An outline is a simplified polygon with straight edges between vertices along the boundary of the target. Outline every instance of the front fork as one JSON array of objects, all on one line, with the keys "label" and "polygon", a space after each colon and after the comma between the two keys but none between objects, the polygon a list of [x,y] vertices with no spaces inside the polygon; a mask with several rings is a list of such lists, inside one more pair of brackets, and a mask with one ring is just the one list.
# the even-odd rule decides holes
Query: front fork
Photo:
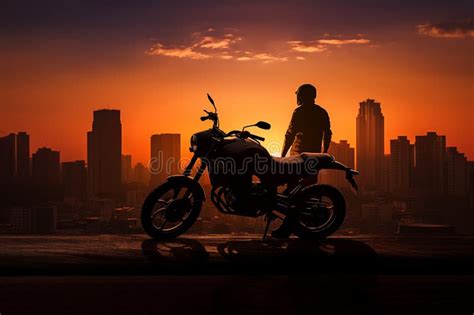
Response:
[{"label": "front fork", "polygon": [[[201,163],[197,172],[193,179],[194,185],[199,185],[198,183],[200,178],[204,172],[207,166],[207,162],[206,159],[201,159]],[[190,162],[186,168],[185,169],[183,173],[184,176],[190,177],[193,168],[198,159],[198,155],[194,154]],[[192,190],[188,189],[185,193],[184,198],[188,197]]]}]

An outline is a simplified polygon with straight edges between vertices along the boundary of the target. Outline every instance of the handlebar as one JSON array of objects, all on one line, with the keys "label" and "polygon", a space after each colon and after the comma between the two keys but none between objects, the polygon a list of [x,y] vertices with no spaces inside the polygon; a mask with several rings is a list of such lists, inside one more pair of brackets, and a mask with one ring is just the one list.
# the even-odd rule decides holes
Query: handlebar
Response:
[{"label": "handlebar", "polygon": [[[225,137],[231,136],[234,135],[242,139],[250,138],[257,141],[265,141],[265,138],[256,135],[244,130],[242,131],[236,130],[234,130],[226,134],[224,132],[220,131],[221,135]],[[206,110],[203,111],[208,115],[204,116],[201,116],[200,119],[201,121],[212,120],[214,123],[213,128],[219,130],[218,125],[218,116],[216,112],[210,112]]]},{"label": "handlebar", "polygon": [[233,130],[226,134],[226,136],[230,136],[234,135],[242,139],[251,138],[255,140],[261,141],[265,141],[265,138],[259,136],[251,133],[247,131],[245,131]]},{"label": "handlebar", "polygon": [[206,110],[203,111],[208,115],[204,116],[201,116],[200,119],[201,121],[212,120],[214,123],[214,127],[218,127],[218,117],[217,113],[213,112],[210,112]]},{"label": "handlebar", "polygon": [[252,134],[251,133],[250,137],[256,140],[261,141],[265,141],[265,138]]}]

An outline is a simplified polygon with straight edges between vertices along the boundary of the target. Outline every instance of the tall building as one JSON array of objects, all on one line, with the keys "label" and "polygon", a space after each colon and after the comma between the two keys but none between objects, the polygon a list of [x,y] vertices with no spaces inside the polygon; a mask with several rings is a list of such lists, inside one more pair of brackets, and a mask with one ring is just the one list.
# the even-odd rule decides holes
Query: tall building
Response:
[{"label": "tall building", "polygon": [[468,191],[468,167],[467,160],[464,154],[459,152],[456,147],[448,147],[446,151],[447,181],[447,192],[449,195],[460,196],[466,195]]},{"label": "tall building", "polygon": [[32,156],[32,170],[33,182],[38,185],[42,187],[46,187],[59,186],[60,182],[60,151],[54,151],[49,148],[44,148],[44,147],[37,150]]},{"label": "tall building", "polygon": [[151,181],[151,185],[157,185],[163,182],[169,175],[178,174],[179,172],[180,150],[180,134],[174,134],[166,133],[164,134],[156,134],[151,136],[151,158],[150,163]]},{"label": "tall building", "polygon": [[87,135],[87,146],[88,150],[87,157],[88,177],[89,193],[91,197],[116,199],[119,198],[121,189],[121,172],[122,146],[121,142],[122,134],[120,116],[120,110],[114,110],[104,109],[95,111],[94,110],[92,131],[89,131]]},{"label": "tall building", "polygon": [[357,168],[360,172],[360,180],[362,188],[368,190],[378,190],[382,184],[383,176],[382,172],[384,157],[384,117],[381,110],[381,104],[372,99],[368,99],[360,103],[359,112],[356,121],[357,160]]},{"label": "tall building", "polygon": [[[469,195],[471,200],[474,201],[474,161],[467,161],[467,179],[468,191],[468,195]],[[470,206],[474,208],[474,202],[472,202]]]},{"label": "tall building", "polygon": [[62,178],[64,189],[64,201],[67,205],[72,206],[79,206],[83,204],[86,200],[87,178],[87,173],[86,168],[85,161],[79,160],[80,161],[66,162],[62,162]]},{"label": "tall building", "polygon": [[[351,168],[355,168],[355,149],[351,147],[347,140],[340,140],[340,143],[331,142],[328,153],[334,156],[336,160]],[[348,182],[345,177],[345,173],[343,172],[332,170],[325,170],[325,171],[321,179],[322,182],[326,182],[329,184],[339,188],[350,188],[350,184]]]},{"label": "tall building", "polygon": [[16,172],[15,149],[15,134],[12,133],[6,136],[0,138],[0,178],[1,182],[0,185],[6,184],[12,181],[14,177]]},{"label": "tall building", "polygon": [[446,137],[442,135],[437,135],[436,132],[429,132],[424,136],[416,136],[415,149],[415,187],[417,191],[423,194],[436,195],[440,195],[444,194],[446,190],[445,171],[446,139]]},{"label": "tall building", "polygon": [[42,206],[40,207],[27,208],[19,207],[11,209],[10,218],[10,222],[13,228],[13,231],[17,233],[38,234],[51,234],[56,231],[57,219],[57,209],[53,206]]},{"label": "tall building", "polygon": [[390,190],[390,154],[385,154],[382,161],[382,166],[381,171],[382,177],[381,175],[380,191],[385,192],[389,192]]},{"label": "tall building", "polygon": [[132,180],[132,156],[130,155],[122,155],[121,165],[121,169],[122,183],[130,183]]},{"label": "tall building", "polygon": [[396,139],[392,139],[390,142],[390,166],[389,164],[390,172],[390,192],[400,194],[407,194],[410,190],[412,188],[415,158],[414,153],[414,146],[406,136],[400,136]]},{"label": "tall building", "polygon": [[150,180],[150,174],[148,169],[141,163],[137,163],[134,168],[134,181],[141,184],[149,184]]},{"label": "tall building", "polygon": [[25,132],[19,132],[16,136],[16,173],[17,177],[21,180],[25,180],[29,178],[31,174],[30,167],[30,146],[29,135]]}]

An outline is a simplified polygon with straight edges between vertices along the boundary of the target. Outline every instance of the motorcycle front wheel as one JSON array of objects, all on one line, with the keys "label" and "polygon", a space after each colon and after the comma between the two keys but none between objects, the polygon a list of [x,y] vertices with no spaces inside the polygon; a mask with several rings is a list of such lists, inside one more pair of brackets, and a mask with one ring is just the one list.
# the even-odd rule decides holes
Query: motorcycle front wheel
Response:
[{"label": "motorcycle front wheel", "polygon": [[303,239],[322,239],[331,235],[337,231],[344,221],[346,209],[345,200],[341,193],[334,187],[327,185],[311,185],[302,190],[300,194],[297,198],[297,206],[295,210],[297,210],[295,217],[294,234]]},{"label": "motorcycle front wheel", "polygon": [[198,217],[200,213],[202,205],[202,200],[195,197],[199,194],[194,193],[191,184],[184,182],[166,182],[158,187],[147,196],[142,207],[141,216],[142,227],[149,236],[155,239],[173,239],[184,233],[191,227]]}]

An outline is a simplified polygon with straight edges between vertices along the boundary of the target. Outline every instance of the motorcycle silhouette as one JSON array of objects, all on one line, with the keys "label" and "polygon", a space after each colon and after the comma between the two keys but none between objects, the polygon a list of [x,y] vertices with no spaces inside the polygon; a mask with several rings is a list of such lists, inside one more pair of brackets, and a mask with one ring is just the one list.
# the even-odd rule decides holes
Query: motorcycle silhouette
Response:
[{"label": "motorcycle silhouette", "polygon": [[[246,126],[241,130],[234,130],[227,133],[220,129],[217,111],[214,101],[208,93],[208,98],[215,111],[204,110],[206,114],[200,121],[213,121],[212,128],[196,133],[191,137],[190,150],[194,155],[182,175],[169,176],[166,181],[151,192],[144,201],[141,213],[141,222],[146,233],[154,239],[173,239],[186,232],[198,218],[203,203],[206,199],[204,191],[198,181],[207,167],[211,184],[211,201],[221,213],[258,218],[264,215],[267,222],[263,238],[266,236],[270,223],[276,219],[283,219],[290,214],[294,219],[293,233],[302,239],[322,239],[336,232],[344,220],[346,209],[344,197],[337,189],[331,186],[316,183],[317,173],[324,168],[344,171],[353,188],[357,190],[357,185],[353,177],[359,173],[337,161],[333,156],[323,153],[304,153],[294,156],[278,158],[273,156],[259,143],[265,139],[246,130],[249,126],[267,130],[272,127],[268,122],[260,121],[253,125]],[[193,178],[191,174],[198,160],[201,162]],[[287,185],[287,189],[282,192],[278,192],[278,186]]]}]

